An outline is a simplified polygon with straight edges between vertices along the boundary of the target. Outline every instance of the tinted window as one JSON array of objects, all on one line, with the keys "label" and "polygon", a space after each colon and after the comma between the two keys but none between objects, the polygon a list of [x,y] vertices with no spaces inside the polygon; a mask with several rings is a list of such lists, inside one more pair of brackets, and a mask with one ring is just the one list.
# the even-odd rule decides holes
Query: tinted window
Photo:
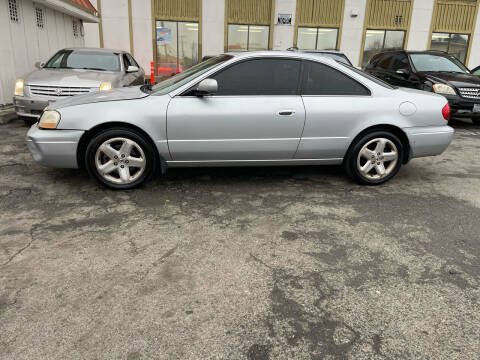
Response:
[{"label": "tinted window", "polygon": [[369,90],[353,79],[339,71],[323,64],[307,61],[306,60],[304,68],[302,84],[302,95],[370,95]]},{"label": "tinted window", "polygon": [[140,68],[138,64],[132,56],[128,53],[126,55],[129,61],[132,66],[136,66]]},{"label": "tinted window", "polygon": [[125,71],[127,70],[130,65],[131,65],[129,60],[126,55],[123,55],[122,57],[124,65]]},{"label": "tinted window", "polygon": [[297,92],[298,79],[300,70],[300,61],[283,59],[258,59],[254,60],[250,60],[235,64],[211,77],[217,80],[218,86],[218,90],[217,95],[295,95]]},{"label": "tinted window", "polygon": [[378,68],[385,70],[389,69],[392,59],[392,55],[384,55],[380,60],[377,65],[377,69]]},{"label": "tinted window", "polygon": [[392,60],[391,70],[394,72],[401,69],[410,69],[410,67],[407,56],[405,54],[401,53],[399,53],[394,56]]}]

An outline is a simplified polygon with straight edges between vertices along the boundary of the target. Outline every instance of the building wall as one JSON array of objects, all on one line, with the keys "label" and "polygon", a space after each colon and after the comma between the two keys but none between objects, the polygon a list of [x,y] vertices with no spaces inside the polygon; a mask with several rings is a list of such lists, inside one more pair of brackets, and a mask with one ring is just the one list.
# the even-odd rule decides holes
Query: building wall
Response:
[{"label": "building wall", "polygon": [[[357,66],[361,57],[367,4],[367,0],[345,0],[345,6],[340,38],[340,48],[350,59]],[[104,47],[117,48],[129,50],[128,0],[101,0],[101,8],[103,28]],[[225,0],[202,0],[202,56],[218,54],[224,52],[225,36]],[[150,62],[153,58],[151,11],[151,0],[132,0],[132,8],[134,48],[134,56],[148,72]],[[407,44],[407,50],[427,50],[430,42],[432,18],[435,0],[414,0]],[[272,49],[277,50],[282,50],[294,45],[295,20],[297,0],[275,0],[273,35]],[[472,39],[472,47],[469,63],[470,67],[480,64],[480,17],[477,17],[476,26]],[[86,46],[99,46],[98,24],[86,24]],[[292,14],[292,25],[276,25],[276,20],[279,13]],[[93,0],[93,4],[97,6],[98,0]]]},{"label": "building wall", "polygon": [[434,6],[434,0],[414,0],[413,9],[407,48],[409,50],[426,50],[431,39],[431,35],[430,31]]},{"label": "building wall", "polygon": [[[38,61],[45,61],[62,48],[75,46],[80,47],[84,46],[84,38],[79,30],[79,36],[74,38],[73,29],[73,18],[57,11],[34,4],[31,0],[17,0],[20,19],[18,23],[10,21],[8,0],[0,0],[0,57],[2,64],[0,68],[0,105],[12,103],[14,85],[17,78],[21,78],[35,69],[34,64]],[[42,8],[44,15],[44,29],[37,27],[35,9],[37,7]]]},{"label": "building wall", "polygon": [[[86,23],[84,24],[85,34],[85,46],[88,47],[92,47],[96,48],[100,47],[99,23]],[[95,8],[98,9],[98,0],[90,0],[90,1]]]}]

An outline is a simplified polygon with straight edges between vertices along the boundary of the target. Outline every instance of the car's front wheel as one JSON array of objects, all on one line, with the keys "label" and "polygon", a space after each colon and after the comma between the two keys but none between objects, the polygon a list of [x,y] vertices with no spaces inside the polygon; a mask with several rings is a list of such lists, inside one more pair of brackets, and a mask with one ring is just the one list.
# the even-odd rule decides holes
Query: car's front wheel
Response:
[{"label": "car's front wheel", "polygon": [[354,143],[346,157],[344,164],[347,174],[361,184],[370,185],[378,185],[386,182],[396,175],[402,166],[404,149],[402,143],[397,136],[388,131],[374,131],[364,135]]},{"label": "car's front wheel", "polygon": [[154,173],[155,165],[155,157],[153,148],[145,137],[135,130],[124,128],[111,128],[103,131],[94,136],[90,141],[87,147],[85,157],[85,164],[88,172],[102,184],[113,189],[130,189],[138,186],[144,182]]}]

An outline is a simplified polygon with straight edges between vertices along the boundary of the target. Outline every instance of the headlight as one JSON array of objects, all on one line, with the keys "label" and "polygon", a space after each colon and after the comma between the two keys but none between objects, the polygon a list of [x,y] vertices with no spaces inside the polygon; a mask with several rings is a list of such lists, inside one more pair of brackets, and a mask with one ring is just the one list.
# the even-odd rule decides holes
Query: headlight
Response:
[{"label": "headlight", "polygon": [[60,120],[60,115],[57,111],[53,110],[48,110],[44,111],[39,121],[39,126],[40,128],[49,129],[55,129],[57,126]]},{"label": "headlight", "polygon": [[14,95],[17,96],[24,96],[24,80],[22,79],[17,79],[16,84],[15,82],[15,86]]},{"label": "headlight", "polygon": [[109,82],[102,82],[100,85],[99,90],[102,91],[108,91],[112,89],[111,83]]},{"label": "headlight", "polygon": [[434,92],[440,94],[456,95],[456,93],[454,89],[450,86],[445,84],[434,84],[433,87]]}]

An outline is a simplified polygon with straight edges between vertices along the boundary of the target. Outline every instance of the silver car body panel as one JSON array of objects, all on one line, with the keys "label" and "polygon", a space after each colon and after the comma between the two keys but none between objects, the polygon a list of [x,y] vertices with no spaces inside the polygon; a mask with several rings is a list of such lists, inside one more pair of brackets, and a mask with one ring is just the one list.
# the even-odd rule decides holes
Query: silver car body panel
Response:
[{"label": "silver car body panel", "polygon": [[34,71],[28,74],[24,77],[24,96],[14,96],[14,102],[16,113],[20,116],[38,118],[41,112],[49,103],[53,103],[73,96],[77,96],[92,92],[98,92],[101,82],[110,82],[113,88],[121,88],[126,86],[139,85],[144,83],[144,72],[141,68],[137,73],[127,73],[121,57],[127,52],[119,50],[81,48],[66,49],[68,50],[83,51],[91,51],[113,53],[119,55],[120,71],[102,71],[82,69],[58,69],[42,68]]},{"label": "silver car body panel", "polygon": [[[393,126],[403,131],[409,140],[410,148],[410,158],[441,154],[447,147],[453,138],[453,131],[442,117],[441,110],[448,103],[445,98],[435,94],[407,89],[389,89],[328,58],[303,53],[281,52],[253,52],[234,54],[232,59],[201,75],[166,95],[143,94],[139,88],[113,90],[100,98],[93,94],[84,95],[51,104],[48,109],[56,109],[62,116],[57,130],[37,130],[41,132],[56,132],[60,130],[89,131],[97,126],[125,124],[139,128],[147,134],[155,144],[162,160],[170,167],[208,166],[337,164],[342,162],[353,140],[363,131],[373,126]],[[259,57],[281,57],[305,59],[324,63],[359,81],[371,91],[371,96],[207,96],[202,97],[180,96],[183,92],[219,70],[238,61]],[[41,162],[59,167],[58,159],[54,157]],[[33,142],[38,133],[33,127],[28,136]],[[71,164],[76,165],[76,156],[72,155]]]}]

